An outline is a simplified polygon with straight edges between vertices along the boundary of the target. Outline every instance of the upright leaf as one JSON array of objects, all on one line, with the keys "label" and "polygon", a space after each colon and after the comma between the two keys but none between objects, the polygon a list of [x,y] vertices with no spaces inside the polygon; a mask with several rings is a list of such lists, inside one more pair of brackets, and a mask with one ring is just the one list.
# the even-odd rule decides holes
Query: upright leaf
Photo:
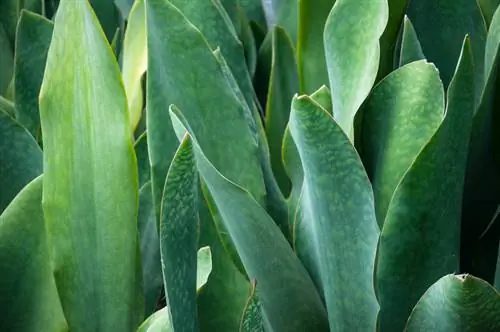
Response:
[{"label": "upright leaf", "polygon": [[107,330],[134,331],[143,315],[139,297],[141,289],[137,263],[137,211],[138,199],[137,168],[129,124],[126,99],[118,67],[111,49],[88,2],[83,1],[61,0],[55,20],[54,32],[48,55],[47,66],[40,94],[41,123],[44,140],[44,179],[43,206],[57,287],[70,330],[75,331],[101,331]]},{"label": "upright leaf", "polygon": [[40,119],[38,98],[46,64],[48,51],[52,36],[53,28],[52,22],[39,15],[26,11],[22,11],[17,29],[15,63],[15,92],[16,116],[17,120],[30,131],[33,136],[39,141],[41,137]]},{"label": "upright leaf", "polygon": [[299,7],[299,0],[268,0],[266,1],[262,1],[264,11],[268,27],[271,29],[278,25],[283,28],[290,37],[294,44],[296,43],[297,39],[297,31]]},{"label": "upright leaf", "polygon": [[298,23],[297,54],[298,68],[300,87],[300,92],[304,94],[308,94],[312,93],[323,85],[327,85],[329,83],[323,38],[323,34],[327,18],[336,0],[323,0],[319,1],[305,0],[301,0],[299,3]]},{"label": "upright leaf", "polygon": [[263,7],[264,1],[260,0],[239,0],[239,6],[245,11],[247,16],[249,19],[258,23],[261,28],[266,28],[266,19]]},{"label": "upright leaf", "polygon": [[198,210],[198,178],[190,138],[186,136],[175,154],[166,179],[162,201],[160,225],[160,242],[163,277],[166,297],[173,328],[180,331],[199,331],[197,315],[196,296],[198,232],[199,225]]},{"label": "upright leaf", "polygon": [[27,185],[0,216],[0,269],[0,308],[2,315],[0,322],[0,331],[23,331],[30,332],[47,331],[60,332],[67,331],[67,327],[55,284],[49,259],[49,252],[47,244],[42,207],[42,178],[39,177]]},{"label": "upright leaf", "polygon": [[325,24],[324,43],[333,107],[334,118],[353,141],[353,122],[355,114],[370,91],[376,78],[379,64],[380,52],[379,39],[385,29],[388,18],[388,6],[386,0],[379,1],[365,0],[337,0],[330,13]]},{"label": "upright leaf", "polygon": [[457,59],[460,53],[464,35],[470,35],[475,69],[476,103],[478,100],[484,83],[484,53],[486,37],[486,26],[479,7],[477,1],[463,0],[450,1],[446,0],[420,0],[410,2],[407,13],[414,26],[427,59],[435,64],[439,71],[445,87],[447,88],[454,74],[455,64],[451,59]]},{"label": "upright leaf", "polygon": [[249,192],[223,176],[207,158],[190,123],[186,118],[176,107],[171,107],[171,115],[179,118],[189,132],[193,140],[198,170],[206,183],[224,223],[240,256],[249,278],[257,280],[257,290],[260,295],[264,319],[268,321],[271,328],[276,331],[302,331],[306,330],[323,331],[328,329],[326,315],[323,306],[311,280],[303,266],[294,254],[287,241],[275,223]]},{"label": "upright leaf", "polygon": [[401,47],[399,59],[399,68],[411,62],[421,60],[426,58],[423,52],[417,35],[411,22],[407,16],[405,16],[403,27],[403,31],[401,43]]},{"label": "upright leaf", "polygon": [[309,241],[303,249],[318,270],[312,273],[320,278],[330,324],[330,330],[334,331],[375,330],[379,308],[373,285],[373,275],[379,232],[376,220],[372,189],[360,159],[348,138],[329,114],[306,96],[294,98],[290,120],[290,131],[299,153],[304,174],[303,186],[300,201],[300,208],[303,222],[308,224],[301,235]]},{"label": "upright leaf", "polygon": [[491,22],[495,12],[498,7],[500,3],[500,0],[478,0],[478,3],[484,18],[486,22],[487,26],[489,26]]},{"label": "upright leaf", "polygon": [[25,128],[4,112],[0,110],[0,154],[1,158],[0,167],[0,179],[2,191],[0,191],[0,213],[4,210],[19,192],[22,188],[43,172],[43,159],[42,152],[34,139]]},{"label": "upright leaf", "polygon": [[263,321],[261,308],[259,299],[256,290],[256,284],[257,283],[253,282],[249,297],[246,304],[242,317],[239,332],[264,332],[265,330],[263,325]]},{"label": "upright leaf", "polygon": [[373,92],[368,98],[361,113],[363,124],[362,134],[360,139],[362,155],[368,175],[372,182],[375,198],[375,204],[378,222],[382,226],[388,208],[396,188],[417,156],[434,134],[441,123],[444,116],[444,90],[435,66],[424,61],[417,61],[409,64],[398,69],[387,76],[374,88]]},{"label": "upright leaf", "polygon": [[474,73],[470,41],[466,38],[463,45],[463,50],[459,59],[456,72],[448,90],[445,118],[436,132],[416,158],[397,187],[392,197],[383,226],[380,240],[376,273],[377,293],[381,308],[379,319],[381,331],[401,331],[411,310],[425,290],[443,275],[457,271],[459,267],[460,228],[462,195],[470,130],[474,108],[474,94],[475,88],[473,82]]},{"label": "upright leaf", "polygon": [[477,331],[492,332],[500,330],[500,294],[485,281],[469,275],[448,275],[441,278],[427,290],[413,310],[409,318],[404,331],[409,332],[432,331]]},{"label": "upright leaf", "polygon": [[115,5],[115,0],[89,0],[106,36],[109,42],[111,43],[116,30],[119,26],[119,13]]},{"label": "upright leaf", "polygon": [[0,95],[5,95],[9,85],[12,79],[14,67],[14,52],[7,34],[4,29],[0,21],[0,62],[2,66],[2,70],[0,73]]}]

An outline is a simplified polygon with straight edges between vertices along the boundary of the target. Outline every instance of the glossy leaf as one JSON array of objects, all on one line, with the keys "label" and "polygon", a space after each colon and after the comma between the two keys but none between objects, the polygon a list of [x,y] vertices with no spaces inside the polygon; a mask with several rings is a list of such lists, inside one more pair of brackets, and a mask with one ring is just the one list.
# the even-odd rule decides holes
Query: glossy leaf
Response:
[{"label": "glossy leaf", "polygon": [[136,0],[130,12],[127,28],[125,32],[123,48],[123,79],[128,100],[131,129],[134,130],[137,126],[142,115],[143,103],[142,78],[147,69],[147,62],[148,56],[147,47],[146,24],[144,0]]},{"label": "glossy leaf", "polygon": [[310,94],[323,85],[329,84],[325,53],[325,48],[323,38],[323,34],[327,18],[336,0],[323,0],[319,1],[305,0],[299,1],[298,27],[297,50],[297,57],[300,88],[300,92],[304,94]]},{"label": "glossy leaf", "polygon": [[197,264],[198,232],[199,227],[198,208],[198,178],[190,139],[185,137],[175,155],[167,175],[162,201],[160,225],[160,242],[163,277],[166,297],[173,328],[177,330],[198,331],[198,326],[196,300]]},{"label": "glossy leaf", "polygon": [[376,330],[377,313],[379,309],[373,285],[373,273],[379,233],[375,215],[373,195],[369,181],[360,159],[348,138],[330,115],[305,95],[293,99],[290,121],[290,131],[299,153],[304,173],[304,179],[300,201],[300,206],[303,222],[308,224],[303,230],[303,236],[309,240],[303,254],[308,255],[318,270],[312,274],[318,276],[321,282],[330,324],[330,330]]},{"label": "glossy leaf", "polygon": [[428,63],[424,60],[411,63],[398,69],[390,74],[377,85],[365,103],[362,112],[363,130],[360,145],[365,166],[372,183],[375,197],[375,206],[379,225],[383,225],[387,211],[395,190],[419,153],[432,137],[443,120],[444,114],[444,90],[438,72],[434,65]]},{"label": "glossy leaf", "polygon": [[272,38],[272,42],[273,46],[269,88],[267,96],[267,102],[265,114],[266,132],[270,149],[273,172],[283,193],[286,195],[290,192],[290,182],[284,170],[282,162],[281,149],[284,130],[288,122],[290,110],[290,103],[293,97],[298,91],[296,64],[293,46],[290,40],[283,29],[277,27],[273,29]]},{"label": "glossy leaf", "polygon": [[0,213],[6,208],[22,188],[43,172],[43,159],[42,152],[34,139],[28,131],[7,114],[0,110],[0,154],[1,158],[0,169],[0,178],[2,190],[0,192]]},{"label": "glossy leaf", "polygon": [[399,61],[399,68],[411,62],[425,59],[425,56],[422,50],[418,37],[412,24],[408,17],[405,16],[403,27],[403,32],[402,37],[400,54]]},{"label": "glossy leaf", "polygon": [[0,217],[0,259],[2,263],[0,267],[0,309],[2,313],[2,319],[0,323],[0,331],[23,331],[30,332],[47,331],[60,332],[67,331],[67,327],[52,273],[46,237],[42,207],[42,178],[39,177],[27,185],[16,197]]},{"label": "glossy leaf", "polygon": [[441,278],[427,290],[413,310],[406,326],[405,331],[409,332],[432,331],[479,331],[492,332],[500,330],[500,294],[486,282],[470,275],[448,275]]},{"label": "glossy leaf", "polygon": [[263,325],[263,321],[261,308],[259,299],[256,290],[256,285],[253,281],[249,297],[246,304],[242,317],[239,332],[264,332],[265,330]]},{"label": "glossy leaf", "polygon": [[[324,331],[328,329],[325,311],[312,282],[303,266],[294,254],[287,241],[275,223],[248,191],[230,181],[219,172],[209,160],[199,144],[196,134],[188,120],[176,107],[171,107],[171,115],[179,118],[189,132],[193,140],[198,170],[206,183],[224,223],[240,256],[249,278],[256,280],[265,319],[269,322],[271,328],[277,331],[298,331],[307,330]],[[269,256],[270,251],[273,255]]]},{"label": "glossy leaf", "polygon": [[16,115],[17,120],[30,131],[33,136],[39,141],[41,137],[40,118],[38,102],[38,98],[46,65],[47,55],[52,36],[53,28],[52,22],[39,15],[26,11],[22,11],[19,22],[16,39],[15,70],[15,93]]},{"label": "glossy leaf", "polygon": [[152,197],[152,193],[151,182],[147,182],[140,188],[139,193],[138,226],[141,260],[143,292],[144,296],[145,312],[146,316],[150,315],[156,310],[158,301],[163,287],[163,280],[161,264],[160,247],[160,242],[158,232],[158,224],[156,218]]},{"label": "glossy leaf", "polygon": [[379,247],[376,274],[377,293],[381,308],[379,319],[381,331],[401,331],[411,310],[425,290],[444,274],[451,273],[459,269],[460,223],[462,196],[468,145],[474,105],[474,94],[475,88],[473,82],[474,72],[470,42],[468,38],[463,43],[463,50],[458,62],[456,73],[448,89],[447,96],[446,116],[437,131],[416,158],[397,187],[392,197],[383,226]]},{"label": "glossy leaf", "polygon": [[486,26],[479,7],[476,1],[462,0],[453,1],[443,0],[420,0],[410,2],[407,14],[414,26],[426,58],[438,68],[445,87],[447,88],[454,74],[455,64],[451,59],[457,59],[460,53],[463,39],[466,34],[470,35],[474,60],[475,71],[476,103],[479,99],[484,80],[484,52],[486,37]]},{"label": "glossy leaf", "polygon": [[12,79],[14,67],[14,52],[7,34],[2,25],[0,23],[0,62],[2,65],[2,70],[0,73],[0,95],[5,95],[9,85]]},{"label": "glossy leaf", "polygon": [[[147,4],[148,34],[149,41],[148,48],[153,56],[149,58],[148,90],[153,102],[148,104],[148,108],[155,107],[148,115],[152,119],[148,123],[148,134],[151,163],[153,168],[153,181],[161,181],[155,174],[161,174],[154,159],[159,158],[166,160],[165,144],[172,146],[175,139],[169,128],[170,119],[165,119],[165,106],[176,103],[185,110],[185,115],[199,139],[206,154],[225,176],[249,190],[258,201],[262,202],[265,190],[258,155],[258,146],[247,122],[247,115],[243,106],[236,97],[220,67],[219,63],[212,53],[209,46],[197,29],[192,25],[178,9],[165,0],[149,0]],[[227,126],[231,130],[219,130],[221,125]],[[167,28],[164,23],[167,18],[170,23]],[[210,85],[204,80],[210,76]],[[166,161],[161,167],[167,166]],[[188,71],[192,75],[185,75]]]},{"label": "glossy leaf", "polygon": [[325,24],[324,41],[330,88],[332,95],[333,110],[334,118],[353,141],[353,120],[358,109],[369,93],[376,78],[379,64],[380,52],[379,39],[385,29],[388,18],[388,8],[386,0],[379,1],[365,0],[337,0],[330,13]]},{"label": "glossy leaf", "polygon": [[138,265],[137,221],[138,197],[137,169],[130,131],[126,99],[118,67],[111,49],[88,2],[61,0],[56,16],[53,38],[49,49],[46,73],[41,87],[40,100],[41,123],[44,140],[44,180],[43,205],[57,288],[69,326],[72,331],[105,330],[133,331],[143,316],[142,304],[140,300],[141,283]]}]

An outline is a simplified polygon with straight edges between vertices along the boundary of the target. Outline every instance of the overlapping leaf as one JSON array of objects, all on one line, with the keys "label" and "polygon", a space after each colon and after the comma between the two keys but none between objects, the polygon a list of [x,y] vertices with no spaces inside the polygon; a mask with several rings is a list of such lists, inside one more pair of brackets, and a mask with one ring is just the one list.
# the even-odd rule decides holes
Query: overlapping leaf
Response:
[{"label": "overlapping leaf", "polygon": [[403,27],[403,31],[401,43],[401,48],[399,56],[399,68],[411,62],[420,60],[425,59],[418,37],[412,24],[408,17],[405,16]]}]

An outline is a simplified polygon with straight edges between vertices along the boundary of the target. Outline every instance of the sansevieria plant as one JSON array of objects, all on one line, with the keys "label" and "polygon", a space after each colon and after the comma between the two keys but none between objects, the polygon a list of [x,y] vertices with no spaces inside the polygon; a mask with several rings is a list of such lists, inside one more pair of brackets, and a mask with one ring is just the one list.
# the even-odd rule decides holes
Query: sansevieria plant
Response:
[{"label": "sansevieria plant", "polygon": [[500,209],[500,84],[497,80],[500,39],[500,1],[492,0],[77,0],[1,0],[0,15],[0,331],[15,332],[173,331],[178,332],[323,332],[411,332],[500,332],[500,223],[497,219]]}]

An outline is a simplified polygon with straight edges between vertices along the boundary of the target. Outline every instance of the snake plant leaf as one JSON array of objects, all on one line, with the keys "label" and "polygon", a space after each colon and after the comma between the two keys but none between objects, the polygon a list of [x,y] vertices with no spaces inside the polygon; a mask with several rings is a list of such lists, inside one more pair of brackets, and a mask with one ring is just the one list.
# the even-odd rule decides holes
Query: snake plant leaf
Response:
[{"label": "snake plant leaf", "polygon": [[400,331],[404,328],[405,320],[418,300],[420,295],[441,276],[459,270],[460,224],[462,195],[470,130],[474,108],[474,72],[470,40],[466,37],[454,77],[448,89],[445,117],[437,131],[416,158],[397,187],[392,197],[383,226],[379,245],[377,269],[375,277],[378,297],[381,308],[379,318],[381,331]]},{"label": "snake plant leaf", "polygon": [[271,69],[272,68],[273,50],[273,41],[274,27],[266,34],[264,38],[258,51],[258,55],[257,62],[256,71],[253,78],[254,85],[257,98],[261,104],[265,106],[267,103],[267,98],[269,89]]},{"label": "snake plant leaf", "polygon": [[297,57],[300,91],[303,95],[312,93],[323,85],[327,85],[329,82],[325,53],[325,45],[323,39],[323,34],[327,18],[336,0],[323,0],[319,1],[307,0],[301,0],[299,3],[298,26],[297,49]]},{"label": "snake plant leaf", "polygon": [[250,23],[244,12],[241,8],[238,8],[238,12],[240,17],[237,23],[241,24],[239,30],[240,31],[239,35],[243,46],[246,63],[248,72],[251,78],[253,77],[256,71],[257,63],[257,59],[258,55],[256,41],[251,28]]},{"label": "snake plant leaf", "polygon": [[441,278],[427,290],[413,310],[405,328],[405,332],[436,331],[476,331],[492,332],[500,330],[500,295],[493,287],[483,280],[469,275],[448,275]]},{"label": "snake plant leaf", "polygon": [[21,331],[32,332],[45,331],[62,332],[68,330],[52,273],[46,237],[42,207],[42,178],[38,177],[26,186],[3,212],[0,218],[0,258],[2,262],[0,266],[0,309],[2,313],[2,319],[0,323],[0,331]]},{"label": "snake plant leaf", "polygon": [[272,34],[272,59],[269,88],[265,116],[266,131],[271,157],[271,161],[273,172],[284,195],[288,195],[290,191],[290,181],[284,170],[281,155],[281,149],[284,131],[289,119],[290,107],[290,102],[295,94],[298,93],[298,79],[293,46],[285,31],[279,27],[274,27]]},{"label": "snake plant leaf", "polygon": [[43,206],[57,287],[69,327],[72,331],[105,330],[133,331],[142,319],[143,310],[140,298],[142,293],[139,269],[137,232],[138,194],[137,166],[130,131],[125,92],[121,80],[119,69],[112,51],[88,2],[84,1],[61,0],[55,20],[54,32],[48,55],[47,66],[40,93],[41,124],[44,141],[44,153]]},{"label": "snake plant leaf", "polygon": [[396,53],[396,48],[398,44],[398,39],[406,10],[411,0],[388,0],[389,15],[386,27],[380,39],[380,63],[378,71],[377,81],[379,81],[391,72],[393,71],[395,63],[394,61],[394,57]]},{"label": "snake plant leaf", "polygon": [[204,287],[207,282],[209,277],[212,270],[212,256],[211,251],[209,246],[206,246],[199,249],[197,253],[197,273],[196,286],[197,292]]},{"label": "snake plant leaf", "polygon": [[0,213],[6,208],[22,188],[43,172],[43,159],[42,152],[37,143],[27,130],[18,123],[10,116],[2,111],[0,111],[0,154],[2,162],[0,164],[0,178],[2,190],[0,192]]},{"label": "snake plant leaf", "polygon": [[463,203],[461,240],[462,252],[462,265],[465,270],[479,276],[492,283],[495,271],[494,266],[497,257],[491,254],[498,245],[498,229],[494,227],[488,236],[482,237],[481,233],[486,229],[500,202],[500,180],[495,156],[498,150],[495,127],[498,122],[497,113],[497,105],[498,85],[496,81],[500,52],[500,10],[497,10],[492,20],[488,34],[485,53],[485,70],[486,80],[479,104],[475,113],[472,128]]},{"label": "snake plant leaf", "polygon": [[254,280],[250,292],[242,317],[239,332],[263,332],[265,331],[263,323],[262,313],[259,299],[256,290],[256,284]]},{"label": "snake plant leaf", "polygon": [[373,195],[368,177],[354,148],[346,135],[330,115],[307,96],[294,97],[290,119],[290,131],[299,153],[304,173],[303,187],[300,200],[300,205],[303,221],[309,224],[304,231],[310,242],[308,251],[319,270],[314,273],[320,277],[329,318],[331,331],[375,330],[379,307],[377,301],[373,284],[373,275],[379,230],[376,220]]},{"label": "snake plant leaf", "polygon": [[326,60],[333,106],[333,114],[337,122],[353,141],[353,122],[356,113],[370,91],[376,78],[379,64],[380,52],[379,39],[385,29],[388,18],[388,6],[386,0],[379,1],[365,0],[337,0],[330,13],[325,24],[324,41]]},{"label": "snake plant leaf", "polygon": [[423,51],[414,28],[409,18],[405,15],[403,26],[403,31],[401,43],[401,47],[399,59],[399,67],[401,67],[412,62],[425,59]]},{"label": "snake plant leaf", "polygon": [[264,10],[264,6],[265,2],[269,2],[269,0],[264,1],[260,0],[238,0],[240,6],[245,12],[247,17],[252,21],[256,22],[260,27],[264,29],[270,25],[267,22]]},{"label": "snake plant leaf", "polygon": [[2,65],[2,70],[0,73],[0,95],[5,95],[13,76],[14,66],[14,52],[7,34],[0,21],[0,62]]},{"label": "snake plant leaf", "polygon": [[[193,140],[194,150],[198,169],[210,192],[226,227],[240,256],[249,278],[257,280],[257,286],[263,310],[263,317],[274,331],[302,331],[306,330],[323,331],[328,329],[326,314],[317,291],[303,266],[295,255],[286,239],[276,224],[247,190],[226,178],[223,174],[219,172],[207,157],[199,143],[198,138],[184,114],[176,107],[171,107],[171,115],[177,117],[185,126]],[[272,257],[268,256],[272,252]]]},{"label": "snake plant leaf", "polygon": [[199,330],[197,315],[196,290],[197,274],[197,257],[199,222],[198,211],[199,188],[198,177],[191,142],[186,135],[175,155],[167,175],[162,200],[160,226],[160,243],[163,277],[169,312],[173,328],[177,330],[194,331]]},{"label": "snake plant leaf", "polygon": [[278,26],[285,30],[294,45],[297,41],[298,25],[298,19],[299,1],[295,0],[290,1],[288,0],[268,0],[262,2],[268,28],[270,30],[277,26]]},{"label": "snake plant leaf", "polygon": [[16,46],[14,80],[15,90],[16,118],[22,125],[26,127],[35,138],[40,142],[40,118],[38,102],[38,98],[46,64],[47,55],[52,36],[53,28],[52,22],[39,15],[23,10],[20,16],[16,38]]},{"label": "snake plant leaf", "polygon": [[119,12],[115,5],[114,0],[88,0],[92,7],[109,42],[111,43],[116,30],[120,26],[119,19]]},{"label": "snake plant leaf", "polygon": [[161,264],[160,243],[158,232],[158,224],[156,218],[152,197],[152,193],[151,182],[147,182],[140,188],[139,193],[138,226],[140,249],[141,257],[142,277],[145,311],[145,315],[148,316],[156,310],[158,301],[163,285],[163,280]]},{"label": "snake plant leaf", "polygon": [[418,1],[410,1],[407,13],[414,26],[427,59],[435,64],[439,71],[446,89],[454,75],[455,63],[449,59],[457,59],[460,53],[464,35],[470,35],[474,59],[475,71],[476,102],[478,102],[484,82],[484,54],[486,38],[486,26],[479,7],[477,1],[461,0],[454,1],[440,0],[422,0]]},{"label": "snake plant leaf", "polygon": [[26,0],[22,1],[16,0],[4,0],[0,2],[0,13],[2,13],[0,16],[0,25],[2,25],[5,30],[11,49],[14,50],[14,46],[17,26],[21,12],[24,9],[36,13],[41,13],[42,5],[42,1],[38,0]]},{"label": "snake plant leaf", "polygon": [[139,188],[142,188],[145,184],[151,180],[151,172],[149,163],[148,142],[147,136],[147,132],[144,132],[136,141],[134,145],[138,168]]},{"label": "snake plant leaf", "polygon": [[331,115],[333,115],[332,106],[332,102],[330,90],[324,85],[317,90],[312,94],[311,93],[310,98],[320,106]]},{"label": "snake plant leaf", "polygon": [[439,77],[439,73],[434,65],[422,60],[411,63],[396,70],[384,78],[375,88],[364,104],[362,111],[362,130],[361,145],[362,155],[367,172],[372,182],[375,199],[375,206],[379,225],[382,226],[391,200],[397,187],[417,156],[434,134],[443,120],[445,103],[443,86]]},{"label": "snake plant leaf", "polygon": [[123,65],[122,69],[123,79],[128,100],[131,128],[133,131],[137,126],[141,118],[143,107],[143,101],[142,78],[147,69],[147,61],[148,57],[147,48],[146,23],[144,0],[136,0],[133,5],[128,21],[127,28],[125,32],[123,48]]},{"label": "snake plant leaf", "polygon": [[131,10],[135,1],[136,0],[114,0],[116,6],[120,12],[122,17],[125,19],[128,19]]},{"label": "snake plant leaf", "polygon": [[247,280],[234,265],[233,261],[228,255],[226,250],[221,242],[221,234],[214,222],[208,206],[206,198],[209,193],[204,184],[202,187],[205,199],[200,199],[199,207],[200,225],[200,234],[199,247],[209,246],[212,256],[212,270],[206,285],[198,290],[198,312],[201,331],[237,331],[239,327],[242,312],[244,308],[248,294],[249,284]]},{"label": "snake plant leaf", "polygon": [[[239,7],[239,0],[218,0],[218,1],[224,8],[234,27],[237,28],[242,26],[241,18],[244,17],[247,19],[246,13]],[[240,34],[243,31],[239,31]],[[212,0],[215,1],[217,0]]]},{"label": "snake plant leaf", "polygon": [[5,113],[11,117],[14,118],[15,116],[16,110],[15,112],[15,107],[14,103],[7,99],[1,96],[0,97],[0,111]]},{"label": "snake plant leaf", "polygon": [[494,14],[500,3],[500,0],[479,0],[477,1],[487,25],[489,27],[493,18]]},{"label": "snake plant leaf", "polygon": [[[146,3],[148,27],[148,48],[150,55],[148,61],[148,140],[152,169],[153,191],[158,186],[166,174],[171,156],[165,152],[177,142],[170,118],[165,110],[165,105],[176,103],[185,110],[187,116],[206,150],[207,154],[226,176],[249,190],[258,201],[263,201],[265,189],[258,157],[258,147],[246,119],[244,108],[235,96],[208,44],[200,33],[175,6],[164,0],[150,0]],[[220,125],[224,125],[231,130],[219,131]],[[205,84],[206,77],[210,77],[210,84]],[[167,28],[164,23],[166,19],[170,22]],[[192,75],[185,75],[187,70]],[[217,130],[219,135],[212,135]]]}]

